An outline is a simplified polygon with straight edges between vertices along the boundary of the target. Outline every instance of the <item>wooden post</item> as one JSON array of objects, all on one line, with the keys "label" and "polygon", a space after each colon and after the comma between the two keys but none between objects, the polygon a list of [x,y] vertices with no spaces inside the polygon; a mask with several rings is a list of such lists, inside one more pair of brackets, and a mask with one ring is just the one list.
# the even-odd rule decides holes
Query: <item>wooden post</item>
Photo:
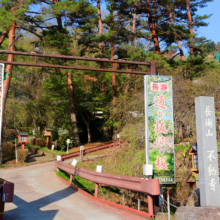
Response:
[{"label": "wooden post", "polygon": [[47,136],[47,148],[49,148],[49,138],[51,137]]},{"label": "wooden post", "polygon": [[95,197],[98,198],[98,196],[99,184],[97,183],[95,183]]},{"label": "wooden post", "polygon": [[4,212],[4,207],[5,203],[1,201],[0,202],[0,220],[3,220]]},{"label": "wooden post", "polygon": [[83,158],[84,150],[81,150],[81,162],[83,162]]},{"label": "wooden post", "polygon": [[168,215],[168,220],[170,220],[170,202],[169,195],[169,191],[167,191],[167,201]]},{"label": "wooden post", "polygon": [[140,212],[140,192],[138,192],[138,209]]},{"label": "wooden post", "polygon": [[74,175],[70,174],[70,186],[72,184],[73,176]]}]

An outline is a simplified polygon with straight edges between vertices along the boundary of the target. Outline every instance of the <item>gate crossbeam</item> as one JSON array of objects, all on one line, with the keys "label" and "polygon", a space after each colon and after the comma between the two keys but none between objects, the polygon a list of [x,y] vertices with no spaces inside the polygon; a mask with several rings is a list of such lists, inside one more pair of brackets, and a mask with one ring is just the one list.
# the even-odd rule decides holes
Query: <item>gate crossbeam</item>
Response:
[{"label": "gate crossbeam", "polygon": [[[57,55],[39,54],[34,52],[30,53],[24,52],[14,51],[4,50],[0,50],[0,54],[9,54],[27,56],[33,56],[34,58],[34,63],[15,62],[9,61],[0,61],[0,63],[8,64],[13,65],[32,66],[39,67],[60,68],[65,69],[86,70],[94,71],[107,72],[127,73],[128,74],[149,75],[154,75],[156,71],[155,63],[154,61],[146,62],[131,61],[119,60],[114,60],[97,58],[93,58],[81,57],[73,56]],[[73,66],[62,65],[46,64],[41,64],[36,62],[36,57],[53,58],[68,60],[75,60],[77,65]],[[96,68],[84,67],[79,67],[78,64],[78,60],[90,61],[99,62],[109,63],[113,63],[115,64],[113,68],[111,69]],[[117,65],[118,63],[132,65],[136,65],[134,66],[141,65],[148,66],[149,68],[149,72],[137,71],[133,71],[132,69],[126,70],[117,70]]]}]

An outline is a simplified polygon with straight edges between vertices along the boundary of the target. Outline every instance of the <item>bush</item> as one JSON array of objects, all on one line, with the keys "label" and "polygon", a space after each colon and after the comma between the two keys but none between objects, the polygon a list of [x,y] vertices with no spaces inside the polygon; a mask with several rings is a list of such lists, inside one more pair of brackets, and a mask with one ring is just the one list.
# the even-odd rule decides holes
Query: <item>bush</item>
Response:
[{"label": "bush", "polygon": [[28,137],[28,143],[33,144],[31,145],[35,145],[35,143],[36,139],[31,137],[30,140]]},{"label": "bush", "polygon": [[6,136],[8,140],[12,140],[16,138],[17,132],[17,130],[15,129],[6,129]]},{"label": "bush", "polygon": [[46,140],[41,138],[36,138],[35,143],[35,145],[42,147],[42,148],[46,146]]},{"label": "bush", "polygon": [[24,163],[24,162],[27,158],[28,153],[28,149],[18,149],[17,152],[17,156],[19,160],[23,163]]},{"label": "bush", "polygon": [[5,142],[3,143],[4,159],[3,157],[4,161],[7,161],[15,158],[15,147],[13,143],[11,142]]}]

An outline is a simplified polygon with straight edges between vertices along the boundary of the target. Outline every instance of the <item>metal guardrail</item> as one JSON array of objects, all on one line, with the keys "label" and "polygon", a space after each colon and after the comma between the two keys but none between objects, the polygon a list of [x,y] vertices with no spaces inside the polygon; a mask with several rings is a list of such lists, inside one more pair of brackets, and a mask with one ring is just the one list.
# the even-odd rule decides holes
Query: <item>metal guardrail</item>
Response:
[{"label": "metal guardrail", "polygon": [[[106,149],[108,148],[117,146],[121,144],[123,142],[121,141],[117,141],[119,142],[115,142],[110,144],[100,146],[87,149],[82,151],[82,155],[81,156],[91,153],[101,150]],[[80,151],[78,151],[73,153],[62,155],[61,156],[62,161],[64,161],[64,160],[79,156],[80,156]]]},{"label": "metal guardrail", "polygon": [[160,190],[159,179],[150,179],[148,180],[143,178],[137,177],[131,177],[127,176],[119,175],[104,173],[100,173],[73,166],[60,161],[55,161],[57,168],[62,170],[70,174],[70,184],[72,184],[72,181],[73,175],[83,178],[96,183],[95,188],[95,197],[98,197],[98,192],[99,184],[102,184],[130,190],[145,193],[147,194],[148,204],[148,217],[150,218],[154,217],[154,210],[153,197],[156,196],[160,195]]},{"label": "metal guardrail", "polygon": [[3,179],[0,178],[0,220],[3,220],[4,210],[4,206],[6,202],[13,202],[14,192],[14,183],[12,183]]}]

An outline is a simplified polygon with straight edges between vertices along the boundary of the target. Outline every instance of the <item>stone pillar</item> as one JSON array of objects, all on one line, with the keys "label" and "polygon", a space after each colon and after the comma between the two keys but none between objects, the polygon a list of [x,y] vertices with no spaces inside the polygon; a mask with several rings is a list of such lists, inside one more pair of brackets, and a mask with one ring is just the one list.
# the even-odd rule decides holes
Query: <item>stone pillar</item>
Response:
[{"label": "stone pillar", "polygon": [[214,104],[214,98],[210,97],[200,96],[195,99],[196,122],[197,134],[197,143],[198,157],[199,177],[200,199],[200,205],[204,207],[205,206],[220,206],[220,195],[219,180],[218,157],[218,153],[216,135],[215,113]]}]

